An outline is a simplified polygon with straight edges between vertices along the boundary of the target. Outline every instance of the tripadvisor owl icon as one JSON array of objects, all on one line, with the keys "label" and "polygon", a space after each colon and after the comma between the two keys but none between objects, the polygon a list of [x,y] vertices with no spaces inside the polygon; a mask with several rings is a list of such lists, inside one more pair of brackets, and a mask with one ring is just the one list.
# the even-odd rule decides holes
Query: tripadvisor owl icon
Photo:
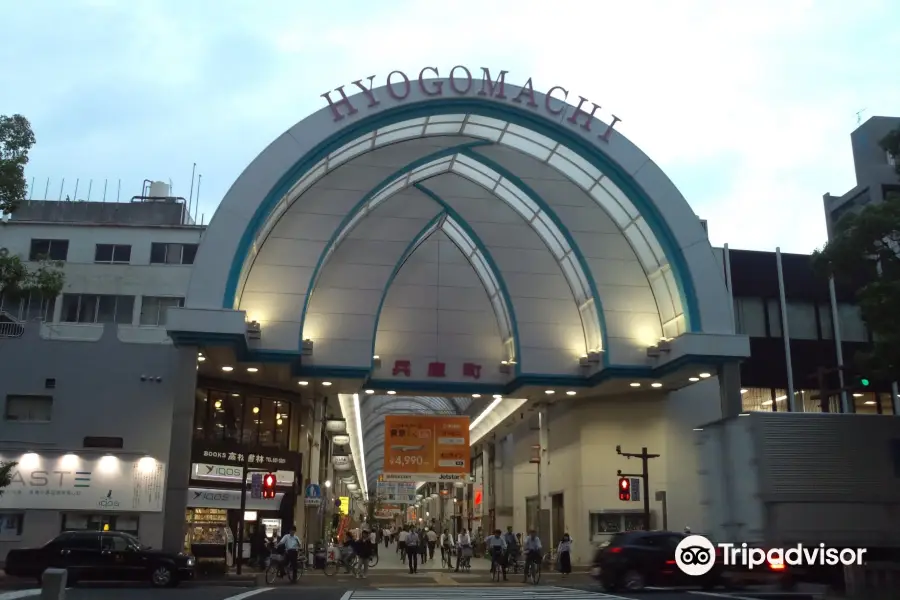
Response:
[{"label": "tripadvisor owl icon", "polygon": [[713,544],[706,537],[698,535],[690,535],[681,540],[675,551],[675,561],[680,570],[688,576],[702,576],[711,571],[715,563],[716,552]]}]

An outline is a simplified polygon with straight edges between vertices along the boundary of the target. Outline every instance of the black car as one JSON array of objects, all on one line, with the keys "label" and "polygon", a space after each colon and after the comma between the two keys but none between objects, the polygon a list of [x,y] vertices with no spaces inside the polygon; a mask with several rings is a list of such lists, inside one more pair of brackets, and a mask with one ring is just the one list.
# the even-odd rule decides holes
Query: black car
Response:
[{"label": "black car", "polygon": [[194,577],[194,558],[188,555],[161,551],[142,546],[136,537],[122,532],[72,531],[63,533],[40,548],[10,550],[6,557],[5,570],[8,576],[40,579],[46,568],[67,569],[67,581],[71,584],[81,581],[147,581],[156,587],[169,587]]},{"label": "black car", "polygon": [[675,549],[686,535],[681,533],[662,531],[636,531],[616,534],[607,546],[599,549],[595,557],[593,573],[607,592],[619,590],[639,591],[648,586],[662,587],[683,586],[697,586],[708,590],[722,583],[721,561],[717,561],[710,572],[702,576],[690,576],[683,573],[675,562]]}]

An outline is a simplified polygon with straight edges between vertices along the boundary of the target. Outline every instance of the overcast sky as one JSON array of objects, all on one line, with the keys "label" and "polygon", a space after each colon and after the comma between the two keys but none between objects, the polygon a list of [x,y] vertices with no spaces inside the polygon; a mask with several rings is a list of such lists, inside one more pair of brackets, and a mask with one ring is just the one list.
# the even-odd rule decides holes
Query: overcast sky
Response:
[{"label": "overcast sky", "polygon": [[189,196],[192,162],[203,175],[200,210],[208,222],[222,196],[254,156],[287,128],[322,106],[320,94],[353,79],[400,69],[413,74],[425,65],[506,68],[513,84],[533,76],[538,90],[558,83],[595,101],[624,119],[616,127],[665,169],[701,218],[709,219],[711,242],[739,248],[808,252],[824,243],[823,193],[843,194],[855,184],[849,139],[861,109],[864,116],[900,114],[900,78],[898,74],[900,3],[896,0],[755,0],[564,1],[478,0],[190,1],[73,0],[7,3],[2,10],[0,114],[22,113],[31,120],[38,140],[27,175],[35,178],[34,197],[43,197],[48,176],[51,200],[58,197],[65,177],[64,194],[86,198],[88,181],[93,179],[91,199],[100,200],[105,178],[110,181],[107,198],[114,198],[121,178],[123,199],[140,193],[142,179],[172,180],[175,194]]}]

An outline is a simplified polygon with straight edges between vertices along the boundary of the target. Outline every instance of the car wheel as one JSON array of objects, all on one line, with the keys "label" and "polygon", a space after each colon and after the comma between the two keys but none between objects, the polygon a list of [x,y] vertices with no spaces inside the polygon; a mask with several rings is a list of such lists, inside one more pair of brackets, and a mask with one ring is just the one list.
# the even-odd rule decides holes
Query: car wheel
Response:
[{"label": "car wheel", "polygon": [[624,589],[630,591],[642,591],[645,587],[645,578],[639,571],[632,569],[626,572],[622,577],[621,584]]},{"label": "car wheel", "polygon": [[159,588],[172,586],[176,583],[174,573],[172,569],[165,565],[159,565],[152,571],[150,580],[153,587]]}]

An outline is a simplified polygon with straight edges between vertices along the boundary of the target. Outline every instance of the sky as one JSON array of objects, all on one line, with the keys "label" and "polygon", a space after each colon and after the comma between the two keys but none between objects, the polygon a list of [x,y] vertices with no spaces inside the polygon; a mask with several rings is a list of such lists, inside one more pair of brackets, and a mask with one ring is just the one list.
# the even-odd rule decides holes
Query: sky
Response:
[{"label": "sky", "polygon": [[192,163],[201,175],[199,213],[207,223],[223,195],[251,160],[280,134],[324,105],[319,95],[351,80],[400,69],[412,74],[427,65],[506,68],[510,84],[533,78],[539,91],[558,83],[595,101],[623,120],[615,127],[662,167],[701,218],[708,219],[711,243],[747,249],[809,252],[825,243],[822,194],[843,194],[855,185],[849,136],[861,116],[900,115],[900,80],[895,59],[900,55],[900,3],[895,0],[676,0],[567,1],[501,0],[343,0],[330,2],[202,0],[71,0],[64,2],[19,2],[3,6],[4,33],[0,41],[0,114],[22,113],[31,120],[37,140],[27,172],[35,198],[62,196],[85,198],[100,200],[107,179],[107,201],[139,195],[143,179],[172,181],[174,195],[190,196]]}]

